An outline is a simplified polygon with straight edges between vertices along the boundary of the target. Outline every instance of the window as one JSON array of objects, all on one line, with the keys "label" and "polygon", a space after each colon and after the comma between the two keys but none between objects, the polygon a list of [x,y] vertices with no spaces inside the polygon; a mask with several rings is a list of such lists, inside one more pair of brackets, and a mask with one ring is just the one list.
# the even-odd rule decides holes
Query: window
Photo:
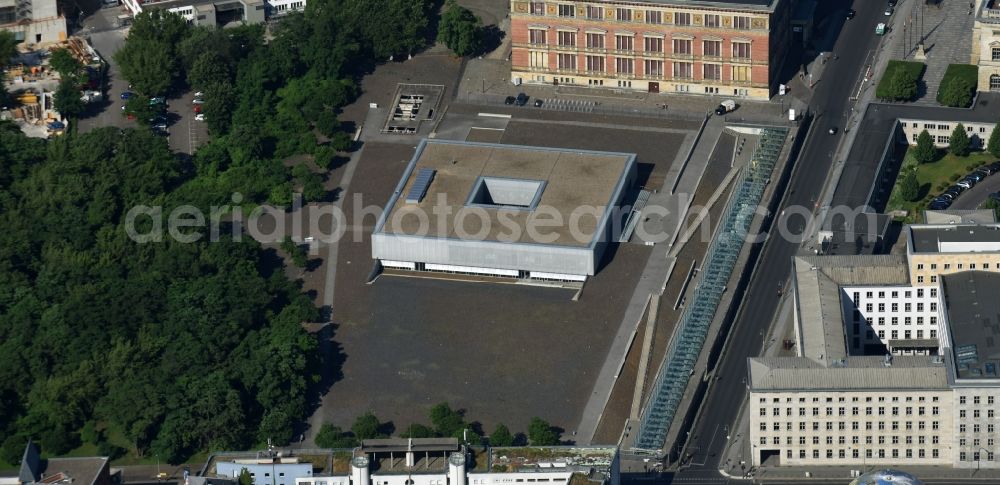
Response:
[{"label": "window", "polygon": [[703,78],[706,80],[721,80],[721,65],[717,64],[703,64]]},{"label": "window", "polygon": [[715,14],[704,15],[704,21],[705,27],[709,27],[716,28],[720,26],[720,16]]},{"label": "window", "polygon": [[590,19],[599,20],[604,18],[604,8],[597,6],[587,6],[586,11],[587,18]]},{"label": "window", "polygon": [[[634,64],[632,59],[616,57],[615,60],[616,66],[616,70],[615,72],[623,74],[630,74],[634,73]],[[761,412],[764,412],[763,408]]]},{"label": "window", "polygon": [[673,62],[673,77],[676,79],[689,79],[693,77],[693,63],[687,62]]},{"label": "window", "polygon": [[534,51],[529,51],[529,66],[537,68],[547,68],[548,64],[548,55],[546,52]]},{"label": "window", "polygon": [[751,27],[751,18],[746,16],[734,16],[733,21],[733,25],[734,29],[743,30],[749,30]]},{"label": "window", "polygon": [[634,37],[627,35],[616,35],[616,49],[620,51],[632,51],[634,48]]},{"label": "window", "polygon": [[586,67],[588,71],[597,72],[605,72],[605,59],[603,56],[599,56],[587,55],[586,58]]},{"label": "window", "polygon": [[750,43],[746,42],[732,42],[732,54],[734,58],[749,59],[751,55]]},{"label": "window", "polygon": [[546,44],[546,31],[542,29],[529,29],[529,40],[531,44]]},{"label": "window", "polygon": [[675,25],[680,26],[691,26],[691,18],[692,18],[690,13],[683,12],[675,13]]},{"label": "window", "polygon": [[662,12],[657,10],[647,10],[645,14],[645,22],[648,24],[662,24]]},{"label": "window", "polygon": [[542,2],[531,2],[530,7],[530,11],[531,15],[545,15],[545,4]]},{"label": "window", "polygon": [[647,52],[663,52],[663,39],[656,37],[644,37],[644,50]]},{"label": "window", "polygon": [[749,66],[732,66],[732,80],[738,82],[749,82],[751,79],[751,71]]},{"label": "window", "polygon": [[673,53],[679,55],[692,55],[692,40],[688,39],[682,39],[676,38],[672,40],[673,44]]},{"label": "window", "polygon": [[576,32],[559,31],[557,33],[558,45],[563,46],[576,46]]},{"label": "window", "polygon": [[721,46],[722,42],[717,40],[704,40],[703,43],[703,56],[708,57],[721,57]]},{"label": "window", "polygon": [[663,65],[663,61],[655,60],[644,60],[644,71],[645,75],[649,76],[653,76],[662,77],[664,74]]},{"label": "window", "polygon": [[572,54],[558,54],[557,59],[557,65],[558,69],[563,69],[576,70],[576,55]]},{"label": "window", "polygon": [[1000,61],[1000,47],[992,47],[991,52],[991,59],[994,61]]},{"label": "window", "polygon": [[558,7],[558,16],[563,17],[575,17],[575,9],[574,5],[567,5],[559,4]]},{"label": "window", "polygon": [[628,22],[632,21],[632,10],[627,8],[616,8],[616,21]]},{"label": "window", "polygon": [[604,49],[605,35],[601,33],[586,33],[586,47],[596,49]]}]

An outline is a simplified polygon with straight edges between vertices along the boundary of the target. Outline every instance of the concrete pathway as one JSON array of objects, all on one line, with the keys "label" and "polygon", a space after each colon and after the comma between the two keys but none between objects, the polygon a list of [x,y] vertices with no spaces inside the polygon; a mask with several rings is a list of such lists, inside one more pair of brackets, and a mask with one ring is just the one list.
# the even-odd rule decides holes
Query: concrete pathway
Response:
[{"label": "concrete pathway", "polygon": [[914,103],[920,105],[938,106],[936,98],[940,84],[949,64],[954,63],[966,64],[970,62],[974,15],[967,0],[942,0],[938,5],[927,5],[923,3],[906,2],[910,10],[905,18],[895,19],[895,25],[901,41],[893,48],[894,57],[909,60],[916,60],[917,44],[923,39],[926,55],[924,62],[927,66],[923,77],[926,89]]},{"label": "concrete pathway", "polygon": [[[671,187],[697,187],[709,162],[716,143],[724,127],[723,120],[713,116],[705,125],[700,136],[689,137],[665,177],[664,185],[652,195],[642,215],[643,221],[637,229],[637,238],[657,245],[648,260],[623,317],[621,326],[613,341],[611,348],[595,382],[594,388],[584,410],[574,438],[578,444],[590,444],[596,431],[629,349],[637,333],[650,296],[657,298],[664,290],[676,259],[669,255],[670,245],[661,243],[672,241],[676,236],[685,217],[693,196],[685,193],[671,194]],[[667,209],[666,214],[647,217],[647,212],[654,208]],[[643,239],[644,236],[655,236],[655,240]]]}]

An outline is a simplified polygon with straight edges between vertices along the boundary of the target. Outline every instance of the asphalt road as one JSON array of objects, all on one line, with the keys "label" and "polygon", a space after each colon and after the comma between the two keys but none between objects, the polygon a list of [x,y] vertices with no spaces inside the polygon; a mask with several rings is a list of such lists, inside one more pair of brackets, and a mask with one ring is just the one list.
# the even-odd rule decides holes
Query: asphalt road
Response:
[{"label": "asphalt road", "polygon": [[[765,243],[755,274],[744,296],[744,307],[731,331],[729,346],[715,369],[719,379],[714,383],[702,404],[701,416],[692,430],[688,449],[692,454],[689,465],[674,477],[674,483],[692,482],[710,483],[716,479],[722,484],[726,480],[718,473],[720,457],[727,443],[723,426],[732,426],[747,391],[743,380],[748,357],[759,355],[762,344],[761,333],[766,334],[778,304],[777,283],[786,281],[790,274],[791,260],[800,247],[800,242],[774,236]],[[821,192],[833,162],[833,156],[843,136],[853,83],[863,68],[867,53],[877,46],[879,38],[874,35],[874,27],[881,19],[883,3],[858,1],[852,6],[858,11],[855,19],[845,23],[833,51],[839,58],[826,67],[821,81],[816,84],[810,108],[816,115],[813,126],[796,163],[781,210],[794,205],[812,210]],[[852,2],[842,1],[820,3],[839,16]],[[801,219],[786,222],[791,229],[805,224]],[[837,135],[828,135],[828,128],[838,127]]]},{"label": "asphalt road", "polygon": [[1000,174],[994,174],[984,179],[971,189],[960,195],[950,207],[953,210],[967,210],[976,209],[989,199],[990,194],[1000,191]]}]

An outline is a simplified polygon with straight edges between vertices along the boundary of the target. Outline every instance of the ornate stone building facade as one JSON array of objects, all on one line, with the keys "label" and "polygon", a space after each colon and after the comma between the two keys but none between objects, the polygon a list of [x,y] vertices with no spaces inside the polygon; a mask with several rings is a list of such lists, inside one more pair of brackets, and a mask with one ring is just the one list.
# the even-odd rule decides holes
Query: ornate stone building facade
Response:
[{"label": "ornate stone building facade", "polygon": [[756,0],[696,1],[674,0],[616,1],[597,0],[581,1],[547,1],[511,0],[512,80],[528,83],[563,84],[646,91],[720,95],[766,100],[777,91],[776,75],[789,45],[789,0]]}]

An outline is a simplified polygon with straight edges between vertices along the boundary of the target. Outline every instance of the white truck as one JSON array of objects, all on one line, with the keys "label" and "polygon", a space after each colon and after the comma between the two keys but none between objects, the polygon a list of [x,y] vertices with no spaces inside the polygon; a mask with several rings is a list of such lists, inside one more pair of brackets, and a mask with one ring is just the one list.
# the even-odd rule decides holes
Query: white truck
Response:
[{"label": "white truck", "polygon": [[715,110],[716,115],[724,115],[735,110],[738,106],[734,100],[723,100],[720,104]]}]

